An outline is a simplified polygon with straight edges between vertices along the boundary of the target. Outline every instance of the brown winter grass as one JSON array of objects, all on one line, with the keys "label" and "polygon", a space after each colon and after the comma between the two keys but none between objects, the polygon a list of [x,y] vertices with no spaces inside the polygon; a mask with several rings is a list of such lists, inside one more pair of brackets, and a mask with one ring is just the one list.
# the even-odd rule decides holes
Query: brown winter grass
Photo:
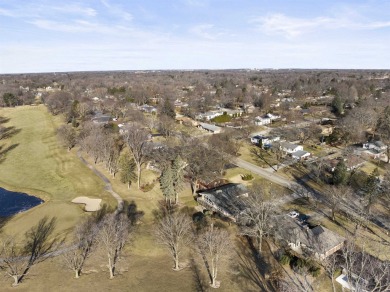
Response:
[{"label": "brown winter grass", "polygon": [[[21,129],[20,133],[12,138],[10,142],[20,144],[7,157],[6,161],[0,165],[0,185],[10,190],[21,191],[46,198],[46,203],[14,217],[3,229],[9,234],[23,233],[45,215],[58,217],[57,232],[64,233],[71,231],[73,227],[85,214],[80,206],[69,202],[75,197],[81,195],[101,198],[114,207],[117,203],[103,190],[104,186],[98,177],[78,160],[75,149],[69,153],[58,144],[54,129],[61,123],[60,117],[52,117],[42,105],[37,107],[22,107],[1,110],[1,115],[11,118],[9,124]],[[105,258],[95,255],[90,258],[80,279],[74,279],[72,272],[64,269],[60,257],[56,257],[34,266],[19,287],[11,288],[12,279],[0,276],[0,285],[2,291],[211,291],[204,262],[198,257],[194,241],[187,246],[181,260],[183,264],[191,263],[190,259],[194,256],[194,262],[179,272],[173,272],[171,258],[166,250],[156,243],[153,233],[155,219],[152,212],[158,208],[158,201],[163,198],[157,182],[150,192],[143,192],[137,189],[134,183],[129,190],[118,178],[111,177],[100,162],[95,167],[110,179],[114,190],[125,200],[135,202],[140,210],[146,212],[132,241],[125,251],[124,256],[118,267],[118,276],[109,281]],[[229,266],[222,267],[217,280],[222,282],[219,291],[257,291],[258,287],[252,280]],[[185,184],[180,197],[181,206],[196,206],[189,185]],[[142,178],[142,184],[149,183],[157,178],[158,174],[145,169]],[[236,250],[231,250],[232,257],[236,257]],[[85,153],[84,157],[92,163]],[[233,224],[227,228],[234,228]]]},{"label": "brown winter grass", "polygon": [[85,215],[81,205],[74,204],[69,201],[78,196],[86,196],[102,198],[104,202],[111,204],[116,203],[108,193],[103,190],[104,186],[100,179],[81,163],[79,159],[72,153],[67,152],[58,142],[56,134],[56,128],[61,122],[61,118],[51,116],[43,105],[35,106],[25,106],[1,109],[0,115],[10,119],[6,126],[13,126],[21,131],[6,141],[8,145],[17,144],[15,148],[8,153],[5,160],[0,165],[0,186],[12,191],[18,191],[43,198],[45,203],[15,216],[3,229],[4,233],[22,234],[44,216],[54,216],[58,218],[57,225],[57,232],[65,233],[70,229]]}]

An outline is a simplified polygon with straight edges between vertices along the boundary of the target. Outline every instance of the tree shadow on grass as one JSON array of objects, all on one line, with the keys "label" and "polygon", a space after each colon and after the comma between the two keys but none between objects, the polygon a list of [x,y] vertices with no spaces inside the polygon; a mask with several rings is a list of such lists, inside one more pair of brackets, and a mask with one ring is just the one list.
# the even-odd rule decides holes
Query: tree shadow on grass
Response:
[{"label": "tree shadow on grass", "polygon": [[6,158],[6,155],[11,151],[16,148],[19,144],[17,143],[15,144],[13,144],[7,147],[5,147],[1,145],[0,146],[0,164],[4,162]]},{"label": "tree shadow on grass", "polygon": [[8,221],[10,221],[13,216],[10,216],[6,217],[0,217],[0,235],[2,231],[2,228],[6,225]]},{"label": "tree shadow on grass", "polygon": [[250,238],[246,238],[247,243],[239,241],[237,245],[238,249],[236,250],[237,256],[237,260],[236,264],[239,273],[236,276],[236,281],[240,283],[245,290],[246,291],[275,291],[273,287],[269,284],[266,275],[270,273],[269,266],[265,261],[262,255],[259,255]]},{"label": "tree shadow on grass", "polygon": [[4,124],[10,121],[10,118],[2,117],[0,115],[0,124]]},{"label": "tree shadow on grass", "polygon": [[192,272],[193,284],[194,291],[200,292],[204,292],[209,290],[209,287],[206,280],[199,267],[197,263],[193,257],[191,260],[191,262],[190,267]]},{"label": "tree shadow on grass", "polygon": [[10,138],[15,135],[21,132],[21,129],[18,129],[13,126],[9,127],[2,127],[1,125],[0,130],[0,140],[2,140]]}]

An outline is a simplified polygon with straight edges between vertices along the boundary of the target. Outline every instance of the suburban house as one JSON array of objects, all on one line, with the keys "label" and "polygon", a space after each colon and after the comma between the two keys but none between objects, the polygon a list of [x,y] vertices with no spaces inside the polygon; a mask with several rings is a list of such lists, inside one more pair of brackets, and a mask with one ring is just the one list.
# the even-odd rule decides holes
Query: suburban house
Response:
[{"label": "suburban house", "polygon": [[271,124],[271,119],[267,117],[262,117],[259,116],[255,117],[255,125],[259,126],[268,125],[266,124]]},{"label": "suburban house", "polygon": [[264,116],[270,119],[272,121],[274,121],[279,119],[282,117],[279,115],[275,115],[271,113],[268,113]]},{"label": "suburban house", "polygon": [[368,142],[363,144],[363,148],[371,151],[375,153],[383,153],[387,148],[387,146],[381,141],[376,141],[372,142]]},{"label": "suburban house", "polygon": [[264,125],[271,124],[272,122],[281,118],[281,116],[272,114],[270,113],[265,114],[267,115],[261,116],[257,116],[255,119],[255,124],[258,125]]},{"label": "suburban house", "polygon": [[198,192],[197,202],[202,206],[207,209],[215,212],[236,222],[238,214],[245,209],[245,204],[241,198],[248,196],[248,191],[243,184],[238,184],[230,183],[218,187]]},{"label": "suburban house", "polygon": [[324,259],[342,248],[344,244],[345,238],[320,225],[318,225],[313,228],[309,228],[308,225],[302,225],[297,220],[284,215],[283,217],[277,220],[279,232],[278,236],[280,241],[284,242],[291,250],[298,254],[306,254],[313,255],[320,260]]},{"label": "suburban house", "polygon": [[92,118],[92,122],[95,124],[107,124],[112,119],[111,116],[105,115],[104,115],[101,113],[96,113],[94,117]]},{"label": "suburban house", "polygon": [[222,128],[211,124],[205,123],[199,123],[198,127],[214,134],[219,133],[223,132],[222,131]]},{"label": "suburban house", "polygon": [[224,114],[228,115],[232,117],[236,117],[243,116],[241,115],[245,112],[241,109],[233,109],[223,108],[218,109]]},{"label": "suburban house", "polygon": [[145,104],[141,106],[139,106],[139,110],[143,111],[141,112],[151,113],[152,113],[152,114],[157,112],[157,108],[156,107]]},{"label": "suburban house", "polygon": [[340,161],[343,160],[345,165],[347,169],[347,171],[351,171],[360,167],[365,164],[365,160],[355,155],[349,155],[345,158],[332,159],[327,162],[327,163],[329,171],[333,172]]},{"label": "suburban house", "polygon": [[258,145],[267,146],[271,146],[272,144],[272,142],[279,141],[280,139],[280,137],[278,136],[273,137],[269,136],[256,135],[256,136],[251,137],[251,143]]},{"label": "suburban house", "polygon": [[310,157],[311,153],[303,150],[300,150],[296,151],[292,153],[291,154],[291,155],[293,159],[301,160],[308,159],[306,158]]},{"label": "suburban house", "polygon": [[289,154],[291,154],[298,151],[303,151],[303,146],[294,144],[293,143],[285,142],[280,142],[280,146],[281,150]]},{"label": "suburban house", "polygon": [[187,107],[188,107],[188,103],[186,103],[180,100],[181,99],[176,99],[174,103],[174,106],[178,108]]},{"label": "suburban house", "polygon": [[209,111],[207,112],[198,114],[196,117],[197,120],[204,120],[209,121],[214,118],[219,116],[223,115],[223,112],[219,111]]}]

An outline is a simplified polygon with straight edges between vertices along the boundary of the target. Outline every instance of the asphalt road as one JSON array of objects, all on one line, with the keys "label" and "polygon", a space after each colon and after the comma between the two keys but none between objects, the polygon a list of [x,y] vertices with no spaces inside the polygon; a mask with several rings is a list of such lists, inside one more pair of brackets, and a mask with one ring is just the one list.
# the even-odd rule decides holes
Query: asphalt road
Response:
[{"label": "asphalt road", "polygon": [[298,185],[297,183],[289,180],[281,176],[269,169],[265,169],[248,162],[237,157],[233,163],[239,167],[250,171],[272,182],[287,188],[291,188],[294,186]]}]

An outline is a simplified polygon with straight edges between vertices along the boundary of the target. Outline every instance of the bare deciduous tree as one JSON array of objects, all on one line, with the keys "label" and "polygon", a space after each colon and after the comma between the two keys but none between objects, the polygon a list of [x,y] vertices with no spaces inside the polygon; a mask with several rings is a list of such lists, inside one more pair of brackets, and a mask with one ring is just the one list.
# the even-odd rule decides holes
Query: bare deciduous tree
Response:
[{"label": "bare deciduous tree", "polygon": [[57,237],[51,238],[53,232],[56,224],[56,218],[48,219],[48,217],[44,217],[34,226],[25,233],[24,239],[22,244],[18,244],[13,238],[9,238],[3,241],[1,249],[0,259],[0,268],[6,271],[6,274],[13,278],[14,280],[13,286],[17,286],[28,273],[33,266],[49,257],[50,253],[54,251],[59,241]]},{"label": "bare deciduous tree", "polygon": [[0,270],[4,270],[7,275],[14,279],[13,286],[17,286],[19,283],[21,277],[26,269],[27,261],[23,259],[23,252],[22,247],[16,241],[14,237],[9,237],[1,240],[0,253]]},{"label": "bare deciduous tree", "polygon": [[338,267],[338,255],[336,254],[334,254],[322,260],[322,263],[325,269],[325,270],[330,278],[332,283],[332,291],[334,292],[338,291],[336,290],[335,279],[335,273]]},{"label": "bare deciduous tree", "polygon": [[331,210],[332,216],[332,220],[335,221],[336,212],[339,210],[343,203],[345,198],[348,198],[352,193],[351,189],[347,186],[343,185],[334,185],[330,186],[326,186],[324,193],[326,196],[326,200]]},{"label": "bare deciduous tree", "polygon": [[348,284],[356,290],[354,291],[373,291],[371,292],[388,291],[390,288],[390,261],[382,261],[370,255],[366,251],[363,243],[363,248],[357,248],[355,238],[350,238],[344,246],[342,253],[344,272],[346,273]]},{"label": "bare deciduous tree", "polygon": [[210,284],[212,288],[217,288],[221,285],[217,280],[218,272],[221,267],[222,261],[229,259],[232,252],[233,245],[230,239],[229,233],[225,230],[223,230],[216,228],[212,226],[204,233],[200,235],[199,240],[199,246],[200,252],[205,262],[206,267],[207,267],[211,282]]},{"label": "bare deciduous tree", "polygon": [[155,229],[155,235],[159,244],[166,246],[174,260],[174,270],[179,272],[180,268],[179,257],[184,247],[192,241],[192,236],[191,221],[186,214],[180,213],[167,214],[163,219],[161,219]]},{"label": "bare deciduous tree", "polygon": [[135,123],[130,125],[126,134],[126,140],[132,154],[135,162],[137,166],[137,181],[138,189],[140,189],[140,185],[142,165],[146,162],[148,155],[150,152],[150,148],[147,142],[149,139],[149,133],[139,125]]},{"label": "bare deciduous tree", "polygon": [[58,128],[57,133],[58,137],[63,145],[67,147],[68,151],[69,151],[76,145],[77,137],[75,129],[70,125],[62,125],[62,126]]},{"label": "bare deciduous tree", "polygon": [[115,271],[117,263],[121,256],[121,253],[125,245],[129,238],[130,232],[130,226],[129,221],[125,213],[120,213],[118,214],[109,214],[105,216],[101,223],[98,238],[99,245],[106,254],[107,255],[108,263],[107,265],[111,280],[115,275]]},{"label": "bare deciduous tree", "polygon": [[270,224],[276,208],[275,204],[269,195],[265,194],[264,190],[260,188],[253,187],[250,191],[248,198],[245,199],[245,204],[247,207],[240,216],[240,220],[242,223],[241,233],[245,235],[250,236],[256,240],[257,251],[259,255],[262,251],[262,243],[263,239],[269,232],[271,228]]},{"label": "bare deciduous tree", "polygon": [[215,151],[204,146],[200,141],[194,140],[190,146],[185,147],[183,153],[183,157],[187,164],[186,171],[191,180],[191,186],[194,195],[196,193],[199,181],[202,180],[210,181],[217,177],[220,170],[220,157],[219,153]]},{"label": "bare deciduous tree", "polygon": [[73,245],[67,248],[67,251],[63,253],[62,257],[67,268],[71,270],[75,273],[75,278],[79,278],[85,263],[85,262],[90,256],[93,250],[94,245],[96,241],[96,237],[98,232],[97,226],[95,221],[89,218],[76,227],[74,233],[74,238]]}]

